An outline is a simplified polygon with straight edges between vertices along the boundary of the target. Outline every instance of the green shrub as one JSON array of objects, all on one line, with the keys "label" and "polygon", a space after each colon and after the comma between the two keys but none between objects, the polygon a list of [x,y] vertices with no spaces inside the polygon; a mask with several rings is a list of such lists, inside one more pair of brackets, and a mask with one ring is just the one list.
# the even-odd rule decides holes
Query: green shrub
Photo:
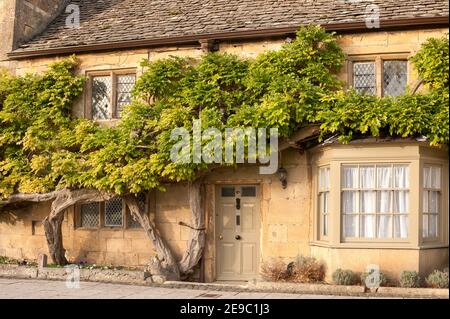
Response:
[{"label": "green shrub", "polygon": [[[388,283],[388,279],[386,275],[384,273],[380,272],[379,275],[379,286],[382,287],[387,285]],[[360,277],[362,285],[368,286],[366,284],[366,280],[369,275],[372,275],[372,273],[367,272],[363,272]]]},{"label": "green shrub", "polygon": [[354,272],[350,270],[346,270],[338,269],[332,274],[332,279],[334,284],[339,285],[352,285],[356,284],[357,278]]},{"label": "green shrub", "polygon": [[421,286],[420,284],[421,280],[420,276],[419,276],[418,272],[414,271],[402,271],[400,276],[400,280],[399,282],[401,287],[408,288],[417,288]]},{"label": "green shrub", "polygon": [[426,282],[429,287],[436,288],[448,288],[449,286],[449,275],[448,268],[447,268],[443,271],[435,270],[426,278]]},{"label": "green shrub", "polygon": [[319,262],[313,257],[307,257],[301,256],[297,258],[297,261],[291,264],[292,268],[292,281],[300,283],[312,283],[323,282],[325,275],[325,268],[323,264]]}]

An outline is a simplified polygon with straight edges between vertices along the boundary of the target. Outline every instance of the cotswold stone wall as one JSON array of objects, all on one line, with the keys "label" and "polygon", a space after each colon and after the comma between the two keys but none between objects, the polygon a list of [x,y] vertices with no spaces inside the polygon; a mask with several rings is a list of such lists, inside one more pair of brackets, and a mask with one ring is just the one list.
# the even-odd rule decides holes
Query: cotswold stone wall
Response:
[{"label": "cotswold stone wall", "polygon": [[14,71],[15,63],[7,61],[7,53],[15,49],[20,45],[24,43],[43,31],[54,18],[61,13],[69,2],[69,0],[0,0],[0,66],[5,67]]}]

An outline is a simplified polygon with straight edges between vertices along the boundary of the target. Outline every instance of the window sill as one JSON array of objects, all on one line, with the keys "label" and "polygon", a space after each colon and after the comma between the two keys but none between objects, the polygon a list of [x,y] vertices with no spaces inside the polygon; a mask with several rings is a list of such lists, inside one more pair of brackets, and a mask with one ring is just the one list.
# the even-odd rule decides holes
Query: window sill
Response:
[{"label": "window sill", "polygon": [[404,242],[396,243],[395,242],[389,243],[354,243],[346,243],[334,244],[322,241],[310,242],[310,246],[326,248],[335,249],[384,249],[419,250],[435,249],[444,248],[449,248],[449,244],[439,243],[425,243],[419,246],[412,245],[408,243]]}]

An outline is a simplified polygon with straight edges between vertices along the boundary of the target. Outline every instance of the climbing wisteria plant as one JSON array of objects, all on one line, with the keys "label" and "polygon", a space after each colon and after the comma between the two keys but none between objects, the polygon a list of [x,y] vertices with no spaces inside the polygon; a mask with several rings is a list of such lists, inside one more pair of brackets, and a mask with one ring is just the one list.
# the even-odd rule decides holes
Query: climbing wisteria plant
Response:
[{"label": "climbing wisteria plant", "polygon": [[[73,118],[71,111],[74,102],[82,93],[85,78],[76,75],[77,61],[75,56],[54,64],[44,74],[15,77],[0,73],[0,195],[4,209],[25,202],[53,201],[51,213],[44,223],[51,256],[56,263],[66,263],[61,233],[62,212],[72,205],[103,200],[116,196],[122,196],[151,239],[158,253],[160,264],[177,279],[182,274],[188,273],[199,262],[204,246],[203,218],[201,212],[201,183],[194,183],[210,165],[203,163],[173,163],[170,156],[175,141],[171,138],[171,132],[180,126],[192,133],[194,119],[201,119],[202,128],[273,128],[278,129],[280,137],[288,137],[300,128],[312,124],[321,125],[321,139],[335,135],[343,142],[365,136],[425,136],[433,146],[448,144],[448,39],[430,39],[412,60],[428,89],[427,93],[414,94],[410,91],[397,98],[362,95],[351,90],[346,91],[336,75],[344,63],[344,55],[334,35],[317,26],[309,26],[299,30],[296,39],[284,45],[280,50],[263,53],[255,59],[244,59],[230,54],[210,53],[197,60],[175,57],[152,62],[145,61],[141,64],[146,70],[138,80],[133,93],[133,101],[124,111],[120,123],[113,127],[104,127],[91,120]],[[177,263],[152,222],[140,211],[133,194],[163,188],[164,182],[186,181],[191,183],[191,208],[193,212],[193,233],[185,256]]]}]

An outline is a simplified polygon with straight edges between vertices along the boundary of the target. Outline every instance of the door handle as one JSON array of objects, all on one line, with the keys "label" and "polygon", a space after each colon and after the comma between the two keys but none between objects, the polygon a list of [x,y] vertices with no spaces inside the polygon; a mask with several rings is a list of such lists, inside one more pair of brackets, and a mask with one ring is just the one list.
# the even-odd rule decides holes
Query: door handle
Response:
[{"label": "door handle", "polygon": [[237,240],[241,240],[242,239],[240,235],[236,235],[235,238]]}]

